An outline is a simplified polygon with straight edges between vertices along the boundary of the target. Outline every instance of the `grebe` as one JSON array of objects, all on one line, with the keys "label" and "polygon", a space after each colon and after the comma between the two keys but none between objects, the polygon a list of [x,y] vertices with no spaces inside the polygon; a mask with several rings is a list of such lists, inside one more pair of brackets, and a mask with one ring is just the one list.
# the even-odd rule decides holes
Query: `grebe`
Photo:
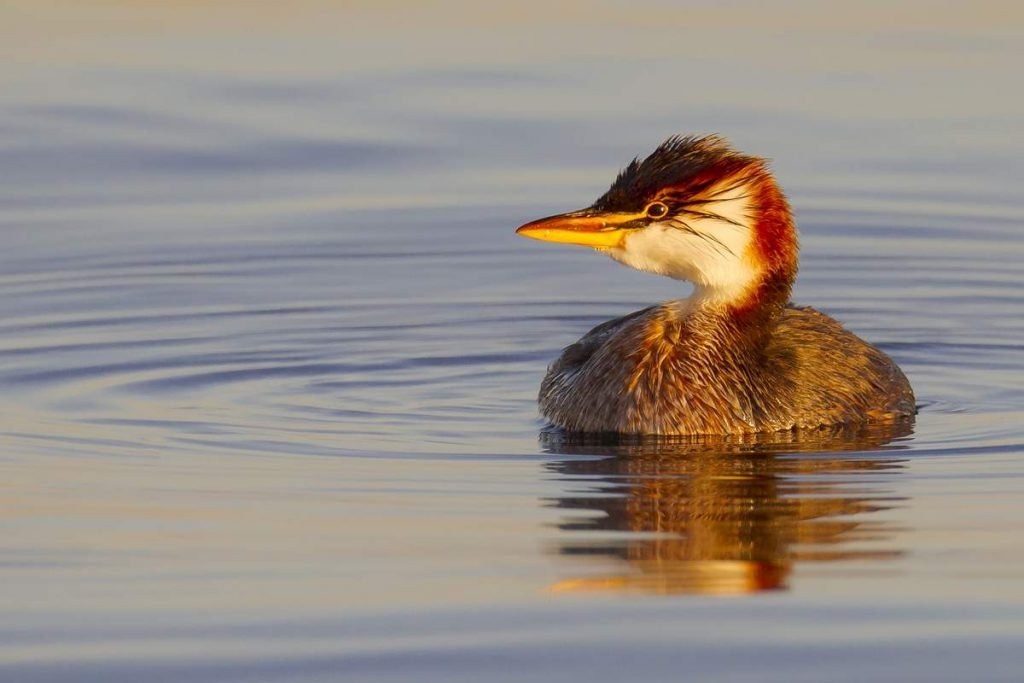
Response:
[{"label": "grebe", "polygon": [[556,426],[568,431],[663,435],[719,435],[746,434],[907,419],[916,412],[913,392],[904,374],[888,356],[843,328],[837,321],[813,309],[793,307],[788,301],[797,270],[797,234],[787,201],[762,159],[736,152],[721,137],[671,137],[642,162],[635,158],[590,208],[529,222],[516,233],[538,240],[590,246],[633,268],[691,282],[695,288],[689,299],[669,301],[605,322],[565,349],[548,370],[538,395],[542,414]]}]

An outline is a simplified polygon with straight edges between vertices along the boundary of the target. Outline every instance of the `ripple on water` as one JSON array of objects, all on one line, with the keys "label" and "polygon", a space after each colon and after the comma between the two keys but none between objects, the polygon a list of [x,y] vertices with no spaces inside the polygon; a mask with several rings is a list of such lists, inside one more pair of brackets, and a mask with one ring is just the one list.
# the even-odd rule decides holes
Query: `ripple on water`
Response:
[{"label": "ripple on water", "polygon": [[[6,338],[0,354],[0,378],[30,396],[29,404],[82,424],[130,427],[169,439],[215,433],[240,448],[247,443],[294,443],[303,430],[335,438],[337,453],[369,448],[380,438],[414,447],[432,434],[467,449],[480,434],[482,421],[512,416],[526,426],[532,424],[534,391],[544,366],[559,347],[604,318],[643,305],[644,282],[615,291],[638,297],[635,302],[617,305],[562,296],[550,300],[520,299],[514,291],[480,300],[473,290],[461,289],[459,274],[398,300],[386,291],[380,300],[346,298],[348,285],[364,283],[369,272],[413,271],[445,256],[445,251],[402,254],[364,248],[351,252],[344,238],[337,244],[276,243],[244,250],[218,247],[209,252],[124,255],[109,253],[74,268],[5,275],[0,284],[20,304],[0,324]],[[827,291],[843,292],[832,310],[890,353],[911,373],[924,413],[974,416],[970,425],[946,419],[934,445],[952,448],[987,434],[1000,449],[1014,446],[1012,432],[983,422],[975,413],[1008,407],[1019,395],[1006,372],[1016,367],[1023,348],[1014,335],[1017,324],[979,339],[966,323],[936,339],[897,340],[868,311],[878,302],[865,291],[851,294],[850,281],[832,278]],[[957,286],[1007,293],[996,295],[971,294],[971,306],[987,309],[1013,300],[1006,281],[973,279]],[[917,256],[919,269],[949,271],[950,258]],[[928,322],[922,315],[901,313],[899,326],[910,331]],[[943,367],[941,391],[934,391],[923,368]],[[258,294],[261,300],[244,305],[225,305],[236,293]],[[487,251],[463,245],[454,256],[471,259]],[[866,258],[835,254],[851,272]],[[228,420],[196,419],[203,414],[231,416]],[[856,327],[860,318],[874,322],[866,331]],[[909,298],[888,301],[893,312]],[[308,299],[330,291],[332,298]]]}]

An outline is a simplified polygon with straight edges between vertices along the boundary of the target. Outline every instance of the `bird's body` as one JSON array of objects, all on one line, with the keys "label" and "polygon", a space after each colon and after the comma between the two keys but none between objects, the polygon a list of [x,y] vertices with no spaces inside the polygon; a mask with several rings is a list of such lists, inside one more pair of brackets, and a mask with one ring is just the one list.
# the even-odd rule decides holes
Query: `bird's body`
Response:
[{"label": "bird's body", "polygon": [[687,301],[674,301],[648,308],[598,326],[570,347],[552,364],[541,386],[540,410],[553,423],[571,431],[664,434],[728,434],[768,432],[836,424],[853,424],[913,413],[914,403],[904,376],[886,355],[854,336],[833,319],[811,308],[784,308],[766,335],[749,332],[715,311],[690,311]]},{"label": "bird's body", "polygon": [[555,425],[570,431],[678,435],[744,434],[907,419],[915,413],[914,395],[905,376],[888,356],[843,328],[837,321],[810,308],[795,308],[787,302],[797,267],[797,235],[785,199],[760,159],[737,154],[718,138],[672,138],[642,162],[634,161],[593,207],[527,224],[518,230],[530,238],[589,245],[632,267],[694,282],[696,289],[689,299],[663,303],[599,325],[562,353],[549,369],[538,397],[542,414]]}]

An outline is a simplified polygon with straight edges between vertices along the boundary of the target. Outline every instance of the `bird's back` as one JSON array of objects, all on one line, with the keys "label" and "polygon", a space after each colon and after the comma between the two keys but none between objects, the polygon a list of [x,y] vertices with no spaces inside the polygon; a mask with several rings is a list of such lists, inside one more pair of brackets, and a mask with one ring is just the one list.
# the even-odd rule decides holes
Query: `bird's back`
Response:
[{"label": "bird's back", "polygon": [[814,427],[824,424],[839,424],[862,423],[911,417],[916,413],[915,397],[906,376],[889,356],[844,328],[838,321],[810,307],[785,309],[765,354],[768,358],[791,358],[792,392],[787,395],[792,409],[795,427]]}]

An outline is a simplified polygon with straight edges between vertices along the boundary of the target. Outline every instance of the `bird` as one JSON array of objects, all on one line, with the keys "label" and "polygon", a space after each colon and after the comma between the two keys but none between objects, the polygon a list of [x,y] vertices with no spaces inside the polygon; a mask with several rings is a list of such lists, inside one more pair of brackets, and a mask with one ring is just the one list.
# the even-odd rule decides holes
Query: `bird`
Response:
[{"label": "bird", "polygon": [[641,161],[635,157],[618,175],[609,189],[589,207],[528,222],[517,229],[518,235],[542,241],[588,246],[631,268],[692,283],[690,297],[663,302],[603,323],[563,350],[546,372],[538,397],[540,412],[553,428],[570,433],[688,436],[754,434],[912,420],[916,412],[915,396],[907,377],[890,357],[843,327],[838,321],[812,308],[796,306],[789,301],[798,266],[798,234],[791,210],[765,159],[741,153],[720,136],[672,136]]}]

